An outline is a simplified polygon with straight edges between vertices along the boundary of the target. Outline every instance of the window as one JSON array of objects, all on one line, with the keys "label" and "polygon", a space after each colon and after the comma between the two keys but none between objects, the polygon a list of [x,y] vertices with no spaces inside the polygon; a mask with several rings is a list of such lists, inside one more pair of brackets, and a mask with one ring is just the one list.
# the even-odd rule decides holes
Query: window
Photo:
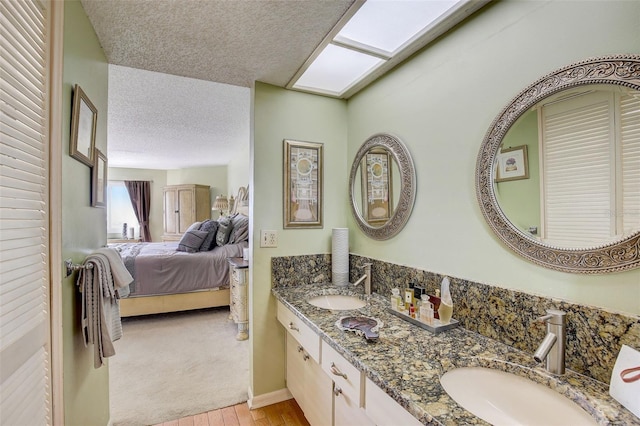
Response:
[{"label": "window", "polygon": [[123,228],[123,224],[126,223],[129,229],[136,227],[135,236],[139,236],[139,223],[137,219],[130,200],[129,194],[123,181],[109,181],[107,193],[107,233],[111,235],[116,234],[119,238],[122,234]]}]

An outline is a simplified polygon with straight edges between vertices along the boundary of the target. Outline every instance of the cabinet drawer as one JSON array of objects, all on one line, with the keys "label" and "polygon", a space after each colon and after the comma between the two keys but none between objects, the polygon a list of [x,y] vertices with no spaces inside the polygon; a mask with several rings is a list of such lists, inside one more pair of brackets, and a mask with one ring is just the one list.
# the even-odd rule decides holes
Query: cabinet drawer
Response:
[{"label": "cabinet drawer", "polygon": [[401,424],[405,426],[417,426],[422,424],[418,420],[374,383],[370,379],[366,378],[365,385],[365,411],[368,417],[378,426],[392,426]]},{"label": "cabinet drawer", "polygon": [[340,388],[345,396],[351,400],[358,407],[362,406],[363,373],[351,364],[326,342],[322,340],[322,368],[333,380],[336,386]]},{"label": "cabinet drawer", "polygon": [[277,318],[281,324],[285,327],[286,331],[290,333],[303,347],[306,352],[318,363],[320,362],[320,337],[308,326],[299,318],[279,301],[277,303]]}]

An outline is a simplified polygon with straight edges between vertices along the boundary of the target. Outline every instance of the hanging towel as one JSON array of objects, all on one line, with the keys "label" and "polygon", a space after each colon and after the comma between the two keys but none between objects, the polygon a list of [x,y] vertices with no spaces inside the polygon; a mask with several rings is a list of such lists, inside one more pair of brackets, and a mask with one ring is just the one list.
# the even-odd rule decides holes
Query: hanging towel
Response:
[{"label": "hanging towel", "polygon": [[118,252],[115,257],[103,251],[113,249],[101,249],[86,258],[84,263],[86,267],[81,269],[77,283],[83,296],[81,323],[85,346],[94,345],[94,368],[100,368],[104,363],[104,358],[115,355],[113,342],[119,339],[122,335],[118,296],[115,286],[125,286],[134,281],[124,266]]}]

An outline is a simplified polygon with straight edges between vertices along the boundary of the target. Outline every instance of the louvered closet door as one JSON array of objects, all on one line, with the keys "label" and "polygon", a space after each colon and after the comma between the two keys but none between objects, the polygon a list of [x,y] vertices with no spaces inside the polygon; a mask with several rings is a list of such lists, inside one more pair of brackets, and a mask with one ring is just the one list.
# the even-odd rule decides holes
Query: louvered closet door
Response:
[{"label": "louvered closet door", "polygon": [[615,137],[613,93],[594,93],[580,96],[570,100],[556,102],[542,108],[541,131],[541,163],[543,170],[541,177],[543,208],[542,222],[543,236],[548,243],[565,247],[585,247],[608,240],[615,236],[615,217],[610,213],[615,210],[614,183],[615,148],[611,142]]},{"label": "louvered closet door", "polygon": [[626,236],[640,228],[640,107],[640,92],[635,92],[630,95],[626,94],[621,97],[620,108],[621,126],[620,135],[622,143],[622,158],[621,162],[623,187],[622,196],[622,207],[617,216],[618,220],[622,222],[620,226]]},{"label": "louvered closet door", "polygon": [[33,0],[1,0],[0,5],[0,225],[0,425],[42,425],[51,423],[49,331],[48,226],[48,142],[47,37],[47,5]]}]

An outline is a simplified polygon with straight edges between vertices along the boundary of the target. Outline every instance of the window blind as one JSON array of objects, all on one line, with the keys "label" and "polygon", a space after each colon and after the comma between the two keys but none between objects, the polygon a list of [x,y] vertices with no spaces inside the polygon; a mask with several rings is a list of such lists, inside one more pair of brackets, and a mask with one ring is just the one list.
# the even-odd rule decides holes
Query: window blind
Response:
[{"label": "window blind", "polygon": [[622,158],[621,162],[622,172],[622,209],[618,213],[618,217],[622,219],[622,229],[625,235],[640,229],[640,107],[640,92],[636,92],[630,95],[622,95],[620,105],[620,118],[621,128],[620,133],[622,144]]},{"label": "window blind", "polygon": [[616,234],[611,224],[615,221],[611,213],[616,207],[612,204],[614,151],[610,141],[614,140],[613,105],[613,95],[597,92],[543,106],[541,113],[541,143],[542,167],[541,182],[543,193],[542,231],[545,242],[562,247],[590,247],[596,242],[608,241]]},{"label": "window blind", "polygon": [[0,263],[0,425],[42,425],[51,423],[49,330],[48,227],[48,129],[48,97],[47,82],[48,16],[47,4],[37,0],[3,0],[0,4]]}]

